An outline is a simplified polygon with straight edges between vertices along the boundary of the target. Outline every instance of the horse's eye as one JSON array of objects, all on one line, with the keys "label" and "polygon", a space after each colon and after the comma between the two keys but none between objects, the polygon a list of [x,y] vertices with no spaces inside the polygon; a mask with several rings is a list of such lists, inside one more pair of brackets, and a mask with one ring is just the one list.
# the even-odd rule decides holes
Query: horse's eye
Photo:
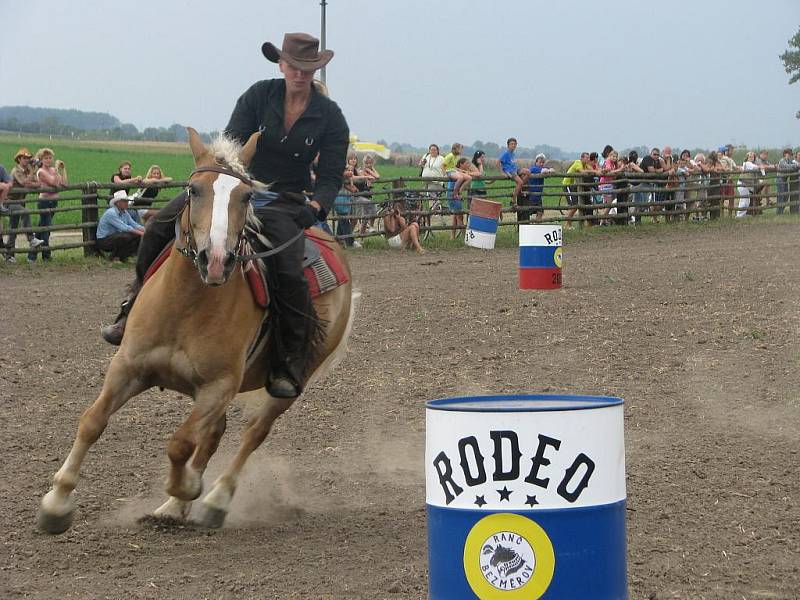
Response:
[{"label": "horse's eye", "polygon": [[255,195],[254,191],[251,190],[244,194],[243,193],[242,201],[245,205],[246,204],[250,203]]},{"label": "horse's eye", "polygon": [[199,195],[200,191],[199,186],[195,183],[190,183],[187,188],[187,192],[190,197]]}]

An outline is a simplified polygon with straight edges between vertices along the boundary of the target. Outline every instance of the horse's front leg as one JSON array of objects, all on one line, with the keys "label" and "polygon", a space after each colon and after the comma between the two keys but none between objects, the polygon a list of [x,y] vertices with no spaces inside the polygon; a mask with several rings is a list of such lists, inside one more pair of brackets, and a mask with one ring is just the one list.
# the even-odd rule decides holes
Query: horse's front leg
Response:
[{"label": "horse's front leg", "polygon": [[205,497],[202,502],[204,510],[200,520],[201,524],[207,527],[217,528],[222,526],[225,519],[242,470],[248,458],[261,444],[268,434],[275,420],[291,406],[295,399],[280,399],[267,396],[265,402],[251,419],[243,433],[239,449],[237,454],[227,469],[215,482],[212,489]]},{"label": "horse's front leg", "polygon": [[[168,446],[168,455],[171,465],[166,487],[167,493],[176,499],[190,503],[202,493],[202,476],[209,461],[217,448],[226,426],[225,411],[238,389],[239,378],[226,378],[201,387],[195,393],[195,405],[189,417],[175,432]],[[155,512],[163,515],[170,504],[171,500]]]},{"label": "horse's front leg", "polygon": [[80,418],[77,435],[70,452],[62,466],[53,477],[53,487],[42,499],[37,518],[38,525],[41,530],[55,534],[64,532],[71,526],[75,505],[71,495],[78,482],[81,464],[90,448],[101,436],[112,414],[121,408],[128,400],[148,387],[141,379],[130,376],[130,367],[124,358],[119,354],[112,360],[99,396]]}]

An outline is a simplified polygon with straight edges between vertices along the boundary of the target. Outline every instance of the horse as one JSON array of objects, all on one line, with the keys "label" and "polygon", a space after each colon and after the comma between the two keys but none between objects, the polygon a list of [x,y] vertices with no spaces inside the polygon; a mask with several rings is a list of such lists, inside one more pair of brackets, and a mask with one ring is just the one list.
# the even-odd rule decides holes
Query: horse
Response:
[{"label": "horse", "polygon": [[[246,170],[254,154],[260,133],[254,133],[243,146],[222,136],[206,147],[195,130],[187,127],[195,167],[188,181],[186,204],[175,226],[181,228],[165,262],[146,282],[129,315],[123,342],[109,364],[100,394],[80,417],[76,438],[66,459],[53,478],[53,486],[42,498],[37,517],[38,527],[54,535],[68,530],[72,523],[76,505],[71,495],[78,482],[80,468],[91,446],[100,438],[112,415],[136,395],[157,385],[193,397],[193,411],[172,436],[166,449],[170,464],[166,488],[169,498],[153,512],[156,518],[187,520],[193,501],[203,493],[202,476],[226,429],[226,409],[237,394],[264,387],[271,344],[255,344],[268,311],[255,302],[245,277],[245,261],[241,258],[243,232],[247,223],[254,224],[250,200],[253,192],[269,186],[251,179]],[[322,330],[303,386],[325,376],[346,351],[346,343],[352,325],[354,308],[351,278],[339,243],[320,230],[313,235],[325,239],[344,265],[348,281],[312,301]],[[222,526],[246,461],[267,436],[274,421],[290,407],[296,398],[276,398],[267,395],[244,429],[237,453],[202,500],[200,524],[209,527]],[[255,345],[256,356],[247,357]]]}]

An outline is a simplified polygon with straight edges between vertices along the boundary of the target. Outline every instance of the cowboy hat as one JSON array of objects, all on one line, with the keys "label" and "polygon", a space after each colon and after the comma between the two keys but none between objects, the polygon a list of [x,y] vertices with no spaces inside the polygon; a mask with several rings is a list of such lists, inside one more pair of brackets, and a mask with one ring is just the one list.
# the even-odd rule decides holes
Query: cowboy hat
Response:
[{"label": "cowboy hat", "polygon": [[269,61],[276,63],[282,60],[294,68],[306,71],[312,71],[322,68],[332,59],[334,52],[330,50],[319,51],[319,40],[311,35],[303,33],[287,33],[284,37],[281,51],[272,42],[265,42],[262,46],[262,52]]},{"label": "cowboy hat", "polygon": [[26,147],[23,147],[18,150],[14,157],[14,161],[19,163],[19,159],[22,157],[32,158],[32,156],[30,152]]},{"label": "cowboy hat", "polygon": [[116,203],[120,201],[129,201],[133,199],[123,190],[119,190],[114,193],[109,203],[110,206],[116,206]]}]

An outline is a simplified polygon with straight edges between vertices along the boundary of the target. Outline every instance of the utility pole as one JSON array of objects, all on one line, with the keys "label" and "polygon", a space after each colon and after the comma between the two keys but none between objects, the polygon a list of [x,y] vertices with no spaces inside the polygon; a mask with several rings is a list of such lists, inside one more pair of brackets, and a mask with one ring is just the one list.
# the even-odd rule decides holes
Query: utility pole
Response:
[{"label": "utility pole", "polygon": [[[327,0],[320,0],[321,12],[321,50],[326,50],[326,12]],[[326,68],[324,65],[321,69],[320,77],[323,84],[326,84]]]}]

